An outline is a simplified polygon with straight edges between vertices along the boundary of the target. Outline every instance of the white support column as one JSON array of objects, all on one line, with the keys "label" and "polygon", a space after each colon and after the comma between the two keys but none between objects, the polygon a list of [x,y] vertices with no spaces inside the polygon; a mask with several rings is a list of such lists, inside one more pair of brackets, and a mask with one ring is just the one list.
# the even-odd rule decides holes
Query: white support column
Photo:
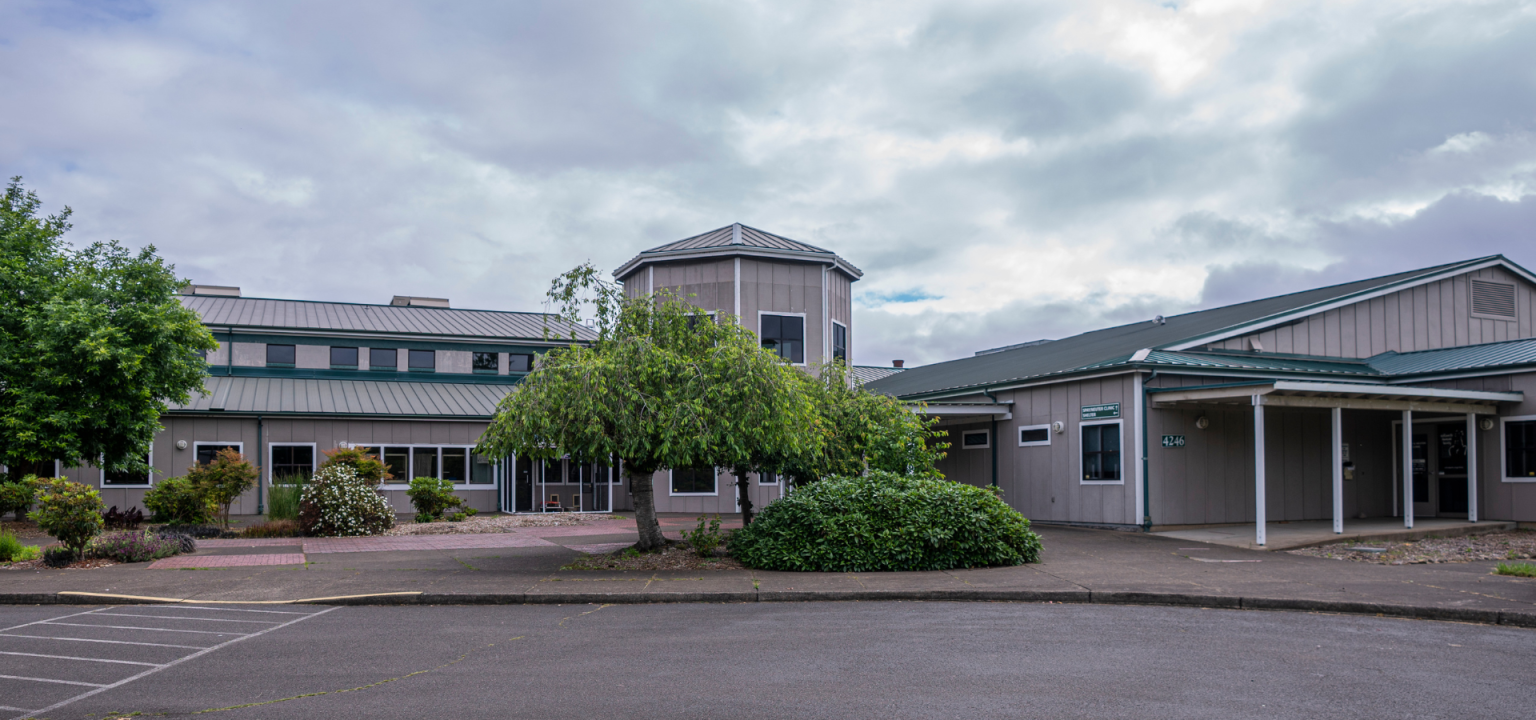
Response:
[{"label": "white support column", "polygon": [[1466,442],[1468,521],[1473,523],[1478,522],[1478,499],[1477,495],[1478,469],[1477,441],[1478,437],[1477,418],[1475,413],[1467,413]]},{"label": "white support column", "polygon": [[1402,472],[1402,508],[1405,528],[1413,529],[1413,452],[1412,443],[1413,431],[1411,410],[1403,410],[1402,416],[1401,460]]},{"label": "white support column", "polygon": [[1254,395],[1252,399],[1254,411],[1254,442],[1255,478],[1256,546],[1266,546],[1266,480],[1264,407],[1262,403],[1262,396]]},{"label": "white support column", "polygon": [[1343,444],[1342,421],[1342,407],[1331,408],[1332,452],[1333,528],[1335,534],[1342,534],[1343,530],[1344,502],[1343,485]]}]

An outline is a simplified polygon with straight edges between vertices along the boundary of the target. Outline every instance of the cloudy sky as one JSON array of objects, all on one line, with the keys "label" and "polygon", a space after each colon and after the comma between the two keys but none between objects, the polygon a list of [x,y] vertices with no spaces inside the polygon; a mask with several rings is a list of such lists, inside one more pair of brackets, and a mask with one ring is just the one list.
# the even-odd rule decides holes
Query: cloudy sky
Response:
[{"label": "cloudy sky", "polygon": [[78,2],[0,1],[0,173],[19,176],[53,208],[74,207],[74,243],[113,238],[133,246],[153,244],[195,282],[241,286],[246,295],[386,303],[393,293],[450,297],[456,307],[539,310],[550,277],[585,260],[611,270],[640,250],[737,221],[832,249],[867,272],[857,285],[853,354],[859,364],[927,363],[997,346],[1498,252],[1536,269],[1536,2],[1075,1],[1061,2],[499,2]]}]

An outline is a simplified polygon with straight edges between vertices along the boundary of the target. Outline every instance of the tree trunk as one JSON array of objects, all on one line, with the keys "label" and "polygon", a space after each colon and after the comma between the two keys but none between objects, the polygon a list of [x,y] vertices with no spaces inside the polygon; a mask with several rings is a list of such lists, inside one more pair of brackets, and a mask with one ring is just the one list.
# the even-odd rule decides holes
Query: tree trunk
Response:
[{"label": "tree trunk", "polygon": [[744,468],[735,468],[735,474],[740,508],[742,513],[743,528],[751,523],[753,516],[753,507],[750,497],[750,491],[748,479],[748,470]]},{"label": "tree trunk", "polygon": [[667,543],[660,529],[654,503],[653,472],[644,472],[632,471],[626,466],[626,472],[630,482],[630,491],[634,502],[639,539],[634,548],[641,551],[650,551],[664,547]]}]

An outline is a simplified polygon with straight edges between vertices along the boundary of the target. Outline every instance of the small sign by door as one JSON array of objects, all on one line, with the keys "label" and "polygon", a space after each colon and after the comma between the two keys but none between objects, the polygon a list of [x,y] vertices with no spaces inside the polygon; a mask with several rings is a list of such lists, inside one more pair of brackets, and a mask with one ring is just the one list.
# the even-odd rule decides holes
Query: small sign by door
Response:
[{"label": "small sign by door", "polygon": [[1085,406],[1081,406],[1081,420],[1112,419],[1120,417],[1120,403],[1108,403],[1104,404]]},{"label": "small sign by door", "polygon": [[1162,446],[1166,448],[1183,448],[1186,444],[1186,437],[1183,435],[1162,435]]}]

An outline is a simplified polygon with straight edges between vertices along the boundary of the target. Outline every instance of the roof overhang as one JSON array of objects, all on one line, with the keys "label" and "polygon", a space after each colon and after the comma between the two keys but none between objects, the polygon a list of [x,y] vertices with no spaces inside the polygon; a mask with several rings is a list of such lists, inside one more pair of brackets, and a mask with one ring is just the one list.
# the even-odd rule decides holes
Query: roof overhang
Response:
[{"label": "roof overhang", "polygon": [[800,251],[739,245],[727,245],[717,247],[658,252],[650,251],[641,253],[615,270],[612,276],[621,280],[640,268],[650,263],[679,261],[725,257],[755,257],[765,259],[815,263],[834,267],[849,275],[855,281],[863,277],[863,272],[834,253],[813,253]]},{"label": "roof overhang", "polygon": [[1270,406],[1430,412],[1494,414],[1499,403],[1519,403],[1525,399],[1522,392],[1490,392],[1419,387],[1275,380],[1275,381],[1168,388],[1152,388],[1147,391],[1154,409],[1222,405],[1266,405]]},{"label": "roof overhang", "polygon": [[979,419],[988,419],[1007,420],[1012,419],[1012,402],[1002,402],[1000,403],[964,403],[912,404],[906,405],[909,411],[918,414],[939,417],[944,420],[955,419],[963,421]]}]

